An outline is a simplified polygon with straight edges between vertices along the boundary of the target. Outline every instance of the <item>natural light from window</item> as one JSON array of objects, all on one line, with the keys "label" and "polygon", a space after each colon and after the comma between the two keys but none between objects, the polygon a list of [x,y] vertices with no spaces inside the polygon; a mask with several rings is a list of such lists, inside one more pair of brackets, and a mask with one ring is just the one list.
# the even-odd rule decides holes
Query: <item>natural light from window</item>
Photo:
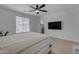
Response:
[{"label": "natural light from window", "polygon": [[22,17],[16,16],[16,33],[26,32],[30,32],[30,29],[29,18]]}]

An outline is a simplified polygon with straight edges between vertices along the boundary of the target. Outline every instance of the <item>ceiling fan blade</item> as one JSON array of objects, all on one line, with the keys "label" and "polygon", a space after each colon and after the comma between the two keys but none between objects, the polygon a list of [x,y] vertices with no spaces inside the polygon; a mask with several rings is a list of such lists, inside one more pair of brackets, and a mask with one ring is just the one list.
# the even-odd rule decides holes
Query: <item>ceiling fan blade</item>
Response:
[{"label": "ceiling fan blade", "polygon": [[37,10],[32,10],[28,11],[24,10],[24,12],[32,12]]},{"label": "ceiling fan blade", "polygon": [[31,11],[27,11],[30,12],[37,11],[35,10],[29,10]]},{"label": "ceiling fan blade", "polygon": [[31,6],[30,5],[31,8],[35,9],[37,8],[35,8]]},{"label": "ceiling fan blade", "polygon": [[46,4],[42,4],[39,8],[40,9],[44,7],[45,5]]},{"label": "ceiling fan blade", "polygon": [[47,12],[47,10],[46,10],[40,10],[38,11]]}]

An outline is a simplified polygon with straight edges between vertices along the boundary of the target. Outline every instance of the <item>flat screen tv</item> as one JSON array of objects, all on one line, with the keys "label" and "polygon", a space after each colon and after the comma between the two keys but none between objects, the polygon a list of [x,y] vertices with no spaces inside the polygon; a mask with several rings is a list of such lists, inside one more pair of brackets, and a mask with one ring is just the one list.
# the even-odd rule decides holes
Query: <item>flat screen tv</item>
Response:
[{"label": "flat screen tv", "polygon": [[48,22],[48,29],[50,29],[61,30],[61,21],[57,21],[53,22]]}]

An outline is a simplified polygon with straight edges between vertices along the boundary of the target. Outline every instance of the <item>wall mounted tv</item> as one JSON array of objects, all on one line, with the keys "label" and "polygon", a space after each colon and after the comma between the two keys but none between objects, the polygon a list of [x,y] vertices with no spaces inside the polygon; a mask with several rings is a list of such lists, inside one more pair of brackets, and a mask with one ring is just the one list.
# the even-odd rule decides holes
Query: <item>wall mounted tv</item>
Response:
[{"label": "wall mounted tv", "polygon": [[62,25],[61,27],[61,21],[55,21],[53,22],[48,22],[48,29],[60,30],[61,30]]}]

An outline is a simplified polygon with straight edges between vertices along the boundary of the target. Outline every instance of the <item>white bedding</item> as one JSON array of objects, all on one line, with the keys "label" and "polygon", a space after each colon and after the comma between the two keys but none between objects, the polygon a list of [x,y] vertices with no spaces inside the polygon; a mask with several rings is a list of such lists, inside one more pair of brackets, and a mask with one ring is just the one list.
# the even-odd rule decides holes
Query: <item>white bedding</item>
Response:
[{"label": "white bedding", "polygon": [[[21,34],[8,35],[10,36],[2,37],[0,38],[0,53],[10,53],[10,54],[14,54],[14,53],[36,53],[35,48],[37,51],[39,51],[40,54],[40,51],[38,49],[42,49],[43,48],[45,50],[45,48],[42,47],[45,47],[45,45],[47,50],[49,50],[47,49],[49,45],[49,40],[47,36],[39,33],[30,32],[30,33],[21,33]],[[38,44],[36,44],[37,42]],[[30,49],[29,47],[31,47]],[[43,42],[43,41],[45,41]],[[36,44],[36,45],[35,44]],[[33,45],[34,45],[34,46]],[[23,51],[24,50],[24,51]],[[41,50],[42,51],[42,50]],[[34,51],[35,51],[35,52]]]}]

